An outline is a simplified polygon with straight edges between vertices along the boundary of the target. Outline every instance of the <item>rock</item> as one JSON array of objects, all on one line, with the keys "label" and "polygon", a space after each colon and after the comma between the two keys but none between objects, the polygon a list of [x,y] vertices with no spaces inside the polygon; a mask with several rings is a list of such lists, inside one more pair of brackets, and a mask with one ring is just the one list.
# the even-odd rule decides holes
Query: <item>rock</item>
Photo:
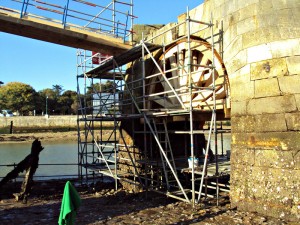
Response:
[{"label": "rock", "polygon": [[258,224],[262,224],[262,223],[267,221],[268,220],[264,217],[258,216],[254,218],[253,219],[253,223]]},{"label": "rock", "polygon": [[[78,187],[82,200],[82,204],[78,211],[75,224],[95,225],[102,224],[111,225],[116,224],[120,225],[143,224],[156,224],[160,225],[167,224],[193,224],[197,225],[210,224],[222,224],[226,225],[237,224],[256,224],[267,224],[269,225],[286,224],[285,221],[263,216],[249,212],[241,212],[234,209],[230,209],[225,205],[217,207],[214,200],[207,201],[206,205],[201,204],[197,205],[193,208],[188,204],[184,202],[180,202],[155,193],[148,192],[148,199],[144,193],[128,193],[121,189],[115,191],[112,186],[107,186],[100,188],[96,187],[94,193],[86,191],[86,188]],[[46,190],[49,185],[42,185],[44,190],[41,195],[32,196],[28,201],[28,206],[15,202],[12,198],[2,199],[0,203],[0,211],[1,225],[22,224],[57,224],[57,220],[60,208],[62,193],[58,193],[50,188],[51,192]],[[34,190],[40,190],[37,184]],[[57,190],[63,191],[63,188]],[[230,204],[228,199],[227,205]]]}]

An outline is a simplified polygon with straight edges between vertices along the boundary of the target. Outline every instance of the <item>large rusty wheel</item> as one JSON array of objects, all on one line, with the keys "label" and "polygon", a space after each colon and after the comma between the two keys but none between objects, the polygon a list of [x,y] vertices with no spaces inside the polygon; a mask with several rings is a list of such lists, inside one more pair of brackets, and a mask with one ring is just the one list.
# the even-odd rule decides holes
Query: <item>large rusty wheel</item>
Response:
[{"label": "large rusty wheel", "polygon": [[[148,107],[152,109],[176,109],[189,108],[190,103],[189,76],[189,70],[193,87],[192,92],[192,102],[193,108],[208,111],[212,110],[213,100],[213,94],[212,90],[213,84],[213,75],[214,73],[215,83],[217,109],[225,109],[225,102],[229,95],[229,84],[226,70],[223,62],[217,51],[212,52],[211,45],[207,42],[194,37],[190,41],[190,51],[188,51],[189,48],[187,39],[181,40],[167,48],[166,51],[161,54],[158,60],[159,69],[156,65],[151,74],[159,74],[163,71],[167,80],[161,75],[153,76],[149,79],[148,88],[149,100]],[[214,71],[211,69],[212,57],[214,57]]]}]

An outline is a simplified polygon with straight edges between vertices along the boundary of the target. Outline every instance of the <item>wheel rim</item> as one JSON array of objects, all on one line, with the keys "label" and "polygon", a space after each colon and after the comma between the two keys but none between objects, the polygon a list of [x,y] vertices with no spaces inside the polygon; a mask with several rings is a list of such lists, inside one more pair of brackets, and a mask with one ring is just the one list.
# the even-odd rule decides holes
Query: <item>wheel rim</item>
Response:
[{"label": "wheel rim", "polygon": [[[190,104],[190,95],[192,98],[192,104],[193,108],[203,110],[212,110],[213,102],[213,94],[212,90],[213,84],[213,75],[215,79],[215,96],[217,107],[217,109],[224,108],[226,100],[229,96],[229,85],[227,73],[223,62],[217,51],[212,52],[210,44],[205,41],[194,38],[192,38],[190,42],[190,57],[188,51],[189,47],[187,39],[183,39],[168,47],[165,52],[161,54],[158,60],[158,65],[153,68],[152,74],[160,74],[160,75],[149,78],[147,91],[148,93],[148,106],[152,109],[176,109],[189,108]],[[190,77],[189,74],[191,74],[191,79],[193,87],[191,95],[189,88],[190,87],[189,82]],[[213,56],[214,57],[215,70],[210,69]]]}]

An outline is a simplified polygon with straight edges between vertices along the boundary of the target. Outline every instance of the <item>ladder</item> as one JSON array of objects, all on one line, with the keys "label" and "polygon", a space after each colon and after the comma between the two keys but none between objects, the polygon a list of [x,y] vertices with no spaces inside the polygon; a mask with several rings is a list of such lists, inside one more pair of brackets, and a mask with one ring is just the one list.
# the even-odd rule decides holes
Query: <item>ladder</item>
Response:
[{"label": "ladder", "polygon": [[[159,150],[161,159],[163,171],[168,191],[171,187],[172,182],[174,186],[175,182],[176,184],[176,178],[175,180],[174,175],[169,165],[173,166],[172,167],[177,177],[177,172],[174,158],[170,141],[168,133],[166,118],[163,118],[162,121],[155,121],[155,119],[152,119],[155,135],[156,135],[159,141],[158,145],[161,145],[161,148],[164,152],[167,157],[167,158],[163,155],[162,151],[160,151]],[[167,159],[170,163],[168,165]]]}]

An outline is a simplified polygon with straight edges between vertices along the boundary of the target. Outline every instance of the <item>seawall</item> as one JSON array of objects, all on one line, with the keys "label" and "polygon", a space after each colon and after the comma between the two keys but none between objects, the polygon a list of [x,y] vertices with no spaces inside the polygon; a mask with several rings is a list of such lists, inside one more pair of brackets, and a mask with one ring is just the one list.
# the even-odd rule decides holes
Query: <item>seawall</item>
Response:
[{"label": "seawall", "polygon": [[42,129],[61,128],[65,128],[74,130],[77,126],[77,116],[75,115],[68,115],[64,116],[51,116],[47,117],[41,116],[26,116],[4,117],[0,117],[0,128],[6,128],[11,126],[11,121],[13,124],[13,128],[16,129],[20,129],[24,128],[31,129]]}]

